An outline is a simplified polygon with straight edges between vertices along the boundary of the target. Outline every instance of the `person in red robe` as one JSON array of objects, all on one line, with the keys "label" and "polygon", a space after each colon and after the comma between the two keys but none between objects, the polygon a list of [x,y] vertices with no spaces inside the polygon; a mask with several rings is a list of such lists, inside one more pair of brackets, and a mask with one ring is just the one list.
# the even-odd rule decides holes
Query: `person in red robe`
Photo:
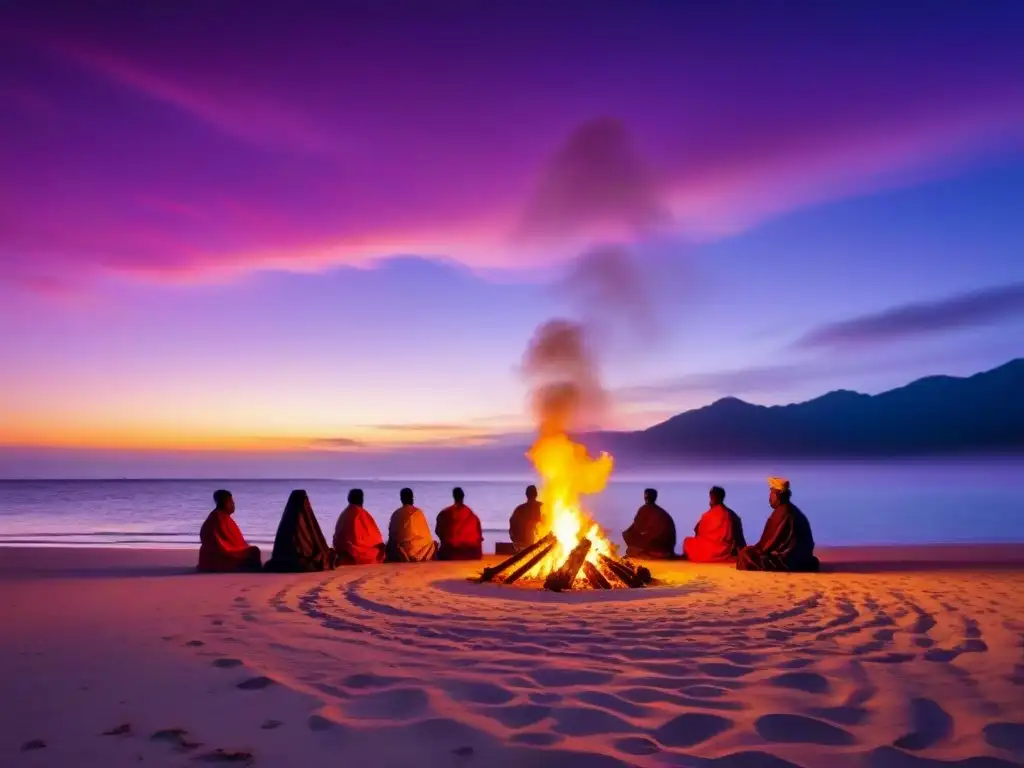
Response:
[{"label": "person in red robe", "polygon": [[737,560],[737,570],[762,571],[817,572],[820,568],[819,560],[813,555],[815,544],[809,521],[802,511],[791,502],[791,491],[789,481],[783,478],[771,477],[769,481],[769,502],[773,511],[766,523],[763,533],[757,544],[745,548],[740,551]]},{"label": "person in red robe", "polygon": [[440,543],[438,560],[474,560],[482,558],[482,544],[483,538],[480,520],[470,507],[464,504],[465,493],[461,487],[455,487],[452,492],[454,504],[442,510],[437,518],[435,531]]},{"label": "person in red robe", "polygon": [[509,530],[510,538],[516,551],[520,551],[530,546],[548,533],[544,520],[542,503],[537,499],[538,493],[536,486],[530,484],[526,489],[526,502],[516,507],[511,516]]},{"label": "person in red robe", "polygon": [[677,537],[674,521],[670,514],[656,503],[658,494],[656,489],[649,488],[644,491],[644,505],[639,508],[633,522],[623,533],[623,539],[627,546],[626,555],[630,557],[649,558],[673,558]]},{"label": "person in red robe", "polygon": [[694,562],[712,563],[717,562],[734,562],[740,550],[746,546],[741,520],[737,514],[724,504],[725,492],[723,488],[717,486],[710,488],[709,495],[710,507],[702,516],[695,528],[695,536],[684,538],[683,547],[684,556]]},{"label": "person in red robe", "polygon": [[348,505],[338,518],[333,539],[333,545],[337,555],[339,565],[370,564],[383,562],[385,558],[385,545],[380,531],[374,519],[364,508],[364,492],[360,489],[351,489],[348,494]]},{"label": "person in red robe", "polygon": [[258,547],[249,545],[244,538],[239,527],[232,517],[235,510],[235,504],[231,493],[226,490],[216,490],[213,495],[216,509],[212,510],[201,527],[199,559],[197,569],[201,572],[220,572],[257,571],[261,570],[261,554]]}]

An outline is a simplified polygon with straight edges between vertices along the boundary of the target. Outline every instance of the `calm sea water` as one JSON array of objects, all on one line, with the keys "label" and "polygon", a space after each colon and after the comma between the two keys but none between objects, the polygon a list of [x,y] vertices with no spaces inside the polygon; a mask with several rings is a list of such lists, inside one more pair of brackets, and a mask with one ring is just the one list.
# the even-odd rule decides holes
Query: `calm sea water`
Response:
[{"label": "calm sea water", "polygon": [[[967,462],[819,465],[776,468],[751,466],[617,477],[603,494],[588,501],[593,515],[617,542],[641,501],[644,486],[659,488],[659,502],[674,516],[680,536],[687,535],[706,506],[708,486],[717,483],[727,488],[727,502],[742,516],[749,539],[756,539],[769,513],[765,476],[784,468],[793,485],[794,499],[811,519],[817,541],[824,545],[959,542],[1024,541],[1024,459]],[[0,481],[0,544],[196,547],[199,527],[212,505],[211,493],[221,486],[233,491],[237,505],[236,518],[250,542],[270,545],[287,496],[293,488],[306,489],[328,539],[351,486],[364,488],[367,506],[384,531],[403,484],[414,488],[417,503],[431,518],[450,501],[451,479],[391,480],[96,480]],[[507,540],[508,515],[522,499],[527,478],[458,480],[483,523],[488,548],[497,540]]]}]

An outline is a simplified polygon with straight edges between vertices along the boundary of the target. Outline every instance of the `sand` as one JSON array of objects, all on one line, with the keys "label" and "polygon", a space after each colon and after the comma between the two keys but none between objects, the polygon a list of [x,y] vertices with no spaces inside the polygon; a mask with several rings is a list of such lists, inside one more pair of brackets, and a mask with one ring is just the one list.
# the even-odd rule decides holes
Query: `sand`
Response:
[{"label": "sand", "polygon": [[665,585],[645,590],[560,595],[465,582],[479,563],[357,567],[324,574],[219,576],[191,574],[194,552],[0,549],[0,693],[0,766],[256,765],[505,766],[869,766],[1010,766],[1024,762],[1024,546],[826,550],[827,572],[817,575],[749,574],[718,566],[652,563]]}]

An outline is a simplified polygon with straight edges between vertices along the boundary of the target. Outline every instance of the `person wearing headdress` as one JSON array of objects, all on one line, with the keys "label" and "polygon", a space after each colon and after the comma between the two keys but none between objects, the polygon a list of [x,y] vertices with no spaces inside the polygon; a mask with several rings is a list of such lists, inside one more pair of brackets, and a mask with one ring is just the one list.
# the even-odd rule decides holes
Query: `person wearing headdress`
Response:
[{"label": "person wearing headdress", "polygon": [[422,510],[415,506],[413,492],[410,488],[403,488],[400,492],[401,507],[394,512],[390,520],[386,557],[389,562],[418,562],[436,559],[437,545],[431,535],[428,522]]},{"label": "person wearing headdress", "polygon": [[338,518],[333,539],[333,543],[339,565],[347,565],[381,563],[385,558],[385,545],[380,531],[374,519],[364,507],[364,492],[358,488],[348,491],[348,505]]},{"label": "person wearing headdress", "polygon": [[709,508],[701,517],[695,528],[695,536],[683,539],[683,554],[689,561],[706,563],[725,562],[735,562],[739,551],[746,546],[741,520],[737,514],[724,504],[726,494],[724,489],[716,485],[709,490]]},{"label": "person wearing headdress", "polygon": [[220,572],[259,571],[261,567],[261,554],[259,548],[248,544],[243,536],[239,527],[233,518],[235,504],[232,494],[226,490],[216,490],[213,495],[216,509],[212,510],[200,529],[200,548],[197,570],[201,572]]},{"label": "person wearing headdress", "polygon": [[658,494],[656,489],[648,488],[644,492],[644,504],[639,508],[631,525],[623,533],[623,539],[627,546],[626,553],[627,557],[648,558],[674,558],[677,538],[676,528],[673,519],[669,513],[656,503]]},{"label": "person wearing headdress", "polygon": [[438,560],[476,560],[482,558],[482,544],[483,538],[480,520],[470,507],[464,503],[465,495],[462,488],[456,487],[452,492],[454,503],[440,512],[437,518],[435,531],[440,543],[438,554]]},{"label": "person wearing headdress", "polygon": [[313,511],[308,495],[305,490],[293,490],[289,497],[276,533],[272,556],[265,566],[266,571],[279,572],[314,572],[334,569],[336,563],[336,555],[334,550],[329,547]]},{"label": "person wearing headdress", "polygon": [[547,534],[544,518],[542,504],[538,499],[538,492],[536,486],[531,484],[526,489],[526,502],[517,506],[511,515],[509,529],[510,538],[516,551],[520,551],[530,546]]},{"label": "person wearing headdress", "polygon": [[821,565],[813,553],[815,545],[809,521],[802,511],[791,500],[791,490],[789,480],[772,476],[769,480],[769,502],[773,511],[766,523],[763,533],[758,543],[740,550],[737,560],[737,570],[771,571],[817,572]]}]

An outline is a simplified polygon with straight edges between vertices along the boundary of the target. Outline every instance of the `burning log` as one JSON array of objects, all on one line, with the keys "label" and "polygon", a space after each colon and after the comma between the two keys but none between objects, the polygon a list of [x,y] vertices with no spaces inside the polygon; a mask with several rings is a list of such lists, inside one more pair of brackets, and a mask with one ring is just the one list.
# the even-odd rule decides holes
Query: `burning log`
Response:
[{"label": "burning log", "polygon": [[548,575],[544,583],[544,588],[553,591],[560,592],[571,588],[576,579],[578,573],[583,566],[592,544],[589,538],[582,538],[576,545],[560,568]]},{"label": "burning log", "polygon": [[555,537],[553,533],[549,533],[533,544],[519,552],[504,560],[495,566],[484,568],[479,578],[480,583],[490,582],[510,568],[535,554],[540,550],[545,549],[556,541]]},{"label": "burning log", "polygon": [[599,554],[599,558],[602,565],[611,572],[627,586],[633,588],[639,588],[650,582],[651,578],[650,572],[645,567],[635,571],[628,563],[614,559],[603,554]]},{"label": "burning log", "polygon": [[512,584],[524,575],[529,572],[539,563],[549,556],[557,545],[557,541],[553,540],[517,569],[508,577],[504,581],[505,584]]},{"label": "burning log", "polygon": [[592,588],[597,589],[612,589],[611,584],[606,577],[594,564],[589,561],[584,561],[583,570]]}]

